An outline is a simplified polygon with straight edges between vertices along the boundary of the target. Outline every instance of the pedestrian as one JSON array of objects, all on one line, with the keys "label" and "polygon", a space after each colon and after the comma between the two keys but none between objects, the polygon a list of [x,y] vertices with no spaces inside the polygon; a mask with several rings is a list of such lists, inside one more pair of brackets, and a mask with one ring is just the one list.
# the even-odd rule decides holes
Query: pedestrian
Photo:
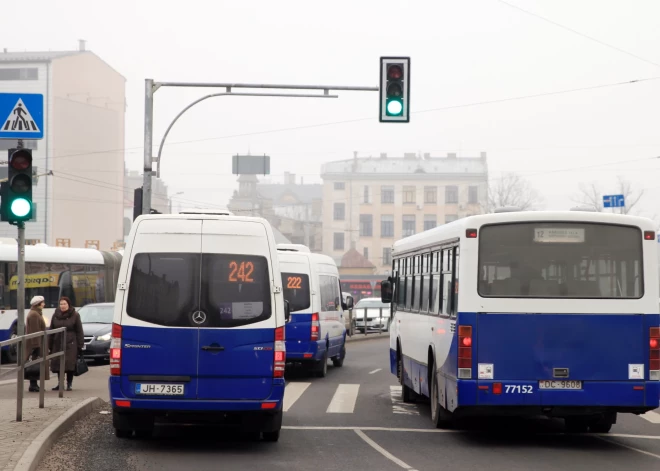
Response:
[{"label": "pedestrian", "polygon": [[[43,296],[34,296],[30,302],[31,308],[26,319],[26,334],[46,331],[46,323],[43,317],[43,309],[45,306],[45,301]],[[36,337],[25,340],[25,357],[32,361],[42,357],[42,346],[43,338]],[[30,379],[29,392],[39,392],[40,389],[36,379]],[[50,379],[47,364],[45,380]]]},{"label": "pedestrian", "polygon": [[[81,319],[79,314],[72,305],[68,297],[62,296],[59,301],[59,306],[55,311],[51,319],[50,328],[57,329],[62,327],[66,328],[65,346],[62,346],[62,337],[61,333],[51,335],[49,339],[50,352],[53,353],[64,351],[64,356],[60,356],[56,357],[51,360],[51,372],[58,374],[59,380],[60,362],[63,358],[65,362],[65,368],[67,383],[67,391],[71,391],[73,378],[76,367],[77,358],[82,355],[84,343],[84,337]],[[59,391],[59,381],[58,385],[51,389],[54,391]]]}]

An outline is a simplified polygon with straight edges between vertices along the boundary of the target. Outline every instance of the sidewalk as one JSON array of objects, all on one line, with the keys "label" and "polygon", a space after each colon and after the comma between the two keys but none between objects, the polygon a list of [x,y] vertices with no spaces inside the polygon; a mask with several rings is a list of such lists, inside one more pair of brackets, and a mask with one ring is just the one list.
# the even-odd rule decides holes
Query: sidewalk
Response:
[{"label": "sidewalk", "polygon": [[[5,471],[14,470],[15,466],[33,440],[55,420],[76,404],[83,400],[79,398],[65,397],[61,399],[56,394],[46,394],[44,409],[39,409],[38,394],[26,393],[23,402],[23,422],[16,422],[16,399],[0,399],[0,470]],[[15,384],[11,386],[3,386],[3,389],[10,388],[15,392]]]},{"label": "sidewalk", "polygon": [[356,332],[352,337],[347,336],[347,343],[350,342],[369,340],[381,338],[389,338],[389,332],[375,333],[369,333],[368,335],[364,335],[364,333],[360,333]]}]

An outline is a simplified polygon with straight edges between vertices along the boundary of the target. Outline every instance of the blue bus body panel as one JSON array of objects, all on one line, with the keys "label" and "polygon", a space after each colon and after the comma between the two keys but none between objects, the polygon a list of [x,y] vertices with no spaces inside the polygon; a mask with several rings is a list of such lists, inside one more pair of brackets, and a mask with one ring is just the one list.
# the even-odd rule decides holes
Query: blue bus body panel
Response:
[{"label": "blue bus body panel", "polygon": [[[253,329],[227,328],[199,328],[198,390],[197,398],[203,400],[209,399],[214,400],[263,400],[269,397],[271,393],[274,367],[274,344],[275,330],[270,328]],[[204,351],[203,346],[220,346],[225,349],[221,351]]]},{"label": "blue bus body panel", "polygon": [[325,340],[313,341],[310,340],[311,335],[312,313],[291,313],[290,320],[286,325],[285,330],[286,360],[318,360],[322,359],[326,348],[326,344]]},{"label": "blue bus body panel", "polygon": [[[122,396],[128,398],[138,397],[135,393],[135,385],[141,381],[130,381],[128,376],[181,376],[191,378],[184,383],[184,396],[179,399],[197,399],[197,377],[199,342],[198,328],[157,328],[137,326],[122,326],[122,339],[121,380]],[[155,400],[173,399],[172,397],[162,396]],[[153,383],[159,383],[156,379]]]},{"label": "blue bus body panel", "polygon": [[629,365],[648,364],[648,350],[644,341],[648,336],[644,315],[551,314],[488,314],[478,314],[477,328],[473,340],[473,368],[476,372],[477,363],[493,364],[494,379],[509,380],[545,380],[559,379],[553,376],[553,368],[569,368],[569,379],[588,381],[628,381]]}]

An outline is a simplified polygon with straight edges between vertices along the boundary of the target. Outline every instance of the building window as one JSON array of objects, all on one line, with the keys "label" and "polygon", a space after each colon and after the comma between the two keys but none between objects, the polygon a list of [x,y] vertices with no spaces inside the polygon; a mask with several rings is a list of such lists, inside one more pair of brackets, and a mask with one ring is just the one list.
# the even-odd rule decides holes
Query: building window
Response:
[{"label": "building window", "polygon": [[360,214],[360,236],[371,237],[373,234],[373,216],[370,214]]},{"label": "building window", "polygon": [[0,80],[3,81],[28,80],[38,80],[38,68],[6,68],[4,69],[0,69]]},{"label": "building window", "polygon": [[381,186],[381,203],[384,204],[393,204],[394,202],[394,187],[392,186]]},{"label": "building window", "polygon": [[370,197],[369,190],[369,186],[364,186],[363,197],[363,203],[367,203],[366,204],[370,203]]},{"label": "building window", "polygon": [[383,265],[387,265],[389,266],[392,262],[392,250],[390,247],[387,247],[383,248]]},{"label": "building window", "polygon": [[345,182],[334,182],[334,190],[345,190]]},{"label": "building window", "polygon": [[414,204],[415,202],[416,190],[415,186],[404,186],[403,189],[403,203],[406,204]]},{"label": "building window", "polygon": [[345,203],[334,203],[334,220],[344,220],[345,218]]},{"label": "building window", "polygon": [[436,227],[437,227],[437,215],[433,214],[425,214],[424,217],[424,231],[432,229]]},{"label": "building window", "polygon": [[416,230],[415,225],[415,215],[403,215],[402,225],[403,231],[403,237],[407,237],[415,234]]},{"label": "building window", "polygon": [[478,202],[478,187],[476,186],[471,186],[469,187],[468,200],[468,204],[477,204]]},{"label": "building window", "polygon": [[344,241],[345,237],[343,232],[336,232],[338,233],[334,233],[334,241],[333,249],[336,250],[344,250]]},{"label": "building window", "polygon": [[394,215],[381,215],[381,237],[394,237]]},{"label": "building window", "polygon": [[368,247],[364,247],[363,250],[363,254],[364,258],[368,260],[369,258],[369,251]]},{"label": "building window", "polygon": [[424,202],[428,204],[436,204],[437,202],[437,187],[435,186],[428,186],[424,187]]},{"label": "building window", "polygon": [[457,204],[458,202],[458,187],[456,186],[447,186],[446,188],[445,199],[445,203],[448,204]]},{"label": "building window", "polygon": [[458,220],[458,215],[446,215],[445,218],[445,223],[449,223]]}]

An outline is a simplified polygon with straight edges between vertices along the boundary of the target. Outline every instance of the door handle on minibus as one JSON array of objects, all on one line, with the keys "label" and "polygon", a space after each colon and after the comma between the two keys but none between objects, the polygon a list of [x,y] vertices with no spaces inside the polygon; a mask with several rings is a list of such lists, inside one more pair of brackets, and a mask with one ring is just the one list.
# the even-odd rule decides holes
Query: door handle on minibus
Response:
[{"label": "door handle on minibus", "polygon": [[204,346],[203,345],[202,350],[209,351],[223,351],[225,348],[221,346]]}]

